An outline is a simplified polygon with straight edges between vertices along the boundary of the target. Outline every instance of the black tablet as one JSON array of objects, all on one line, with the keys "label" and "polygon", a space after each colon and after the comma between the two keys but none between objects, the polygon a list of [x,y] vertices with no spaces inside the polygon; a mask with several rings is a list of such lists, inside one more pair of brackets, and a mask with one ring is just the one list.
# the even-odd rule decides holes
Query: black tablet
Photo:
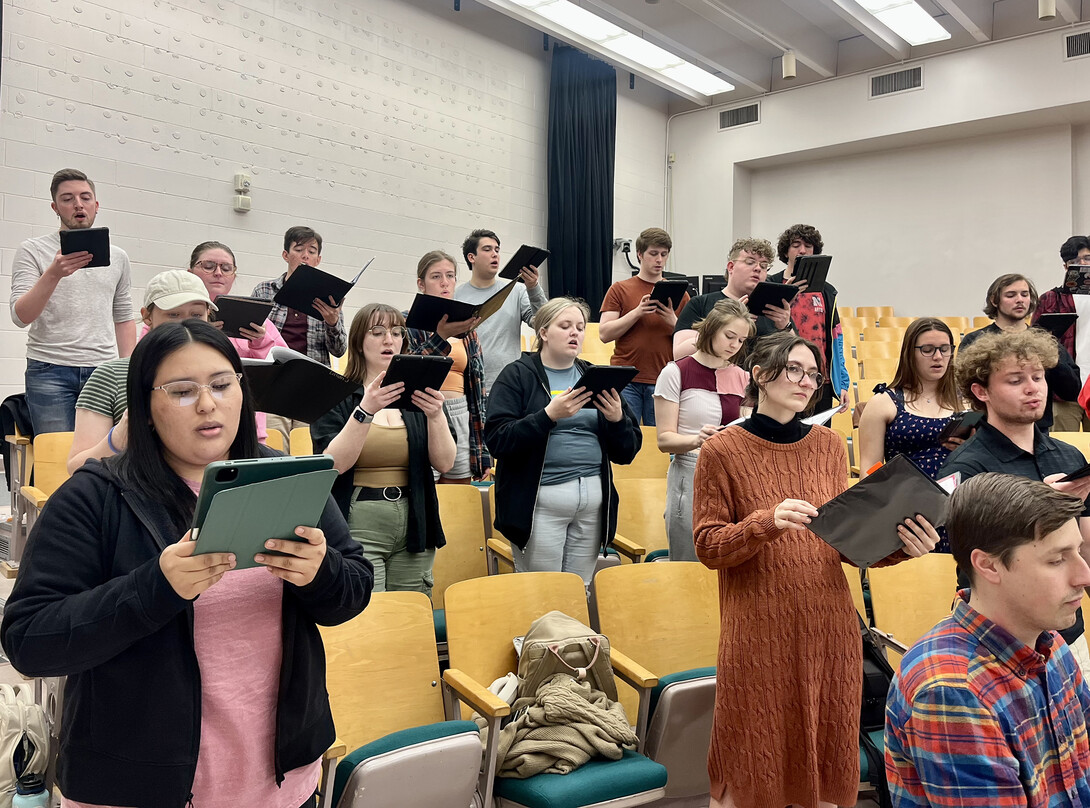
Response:
[{"label": "black tablet", "polygon": [[826,282],[831,262],[832,255],[817,255],[799,256],[795,258],[793,277],[795,281],[802,280],[808,281],[807,292],[821,292]]},{"label": "black tablet", "polygon": [[759,282],[749,296],[746,305],[750,312],[756,316],[762,316],[766,306],[771,305],[778,307],[782,306],[782,301],[787,300],[789,304],[798,293],[799,287],[793,284],[782,284],[767,282]]},{"label": "black tablet", "polygon": [[582,387],[593,392],[591,399],[583,408],[593,408],[593,403],[598,394],[611,389],[618,393],[632,381],[638,373],[638,369],[631,366],[592,365],[587,367],[578,381],[573,385],[573,389]]},{"label": "black tablet", "polygon": [[663,280],[654,284],[650,296],[651,300],[669,305],[672,309],[677,310],[681,305],[684,296],[689,290],[689,280]]},{"label": "black tablet", "polygon": [[1073,294],[1090,294],[1090,265],[1085,265],[1075,263],[1067,265],[1064,287]]},{"label": "black tablet", "polygon": [[1090,464],[1088,464],[1058,480],[1058,482],[1070,482],[1090,476]]},{"label": "black tablet", "polygon": [[400,354],[393,356],[382,385],[388,386],[397,382],[405,382],[405,388],[401,397],[387,407],[391,409],[421,411],[411,400],[413,391],[429,388],[439,391],[453,363],[449,356]]},{"label": "black tablet", "polygon": [[506,279],[518,279],[523,267],[533,267],[540,271],[541,266],[550,255],[548,250],[523,244],[500,271],[499,276]]},{"label": "black tablet", "polygon": [[91,253],[93,257],[87,267],[101,267],[110,265],[110,248],[109,229],[104,227],[60,231],[61,254],[66,255],[85,251]]},{"label": "black tablet", "polygon": [[985,414],[978,411],[964,411],[956,413],[938,436],[938,442],[941,443],[951,438],[958,438],[965,439],[969,437],[973,429],[978,427]]},{"label": "black tablet", "polygon": [[1075,312],[1069,313],[1048,313],[1040,315],[1035,326],[1043,329],[1049,332],[1059,341],[1067,331],[1075,322],[1079,318]]},{"label": "black tablet", "polygon": [[273,301],[241,296],[220,295],[215,302],[218,311],[214,313],[215,320],[223,322],[223,332],[230,337],[241,338],[240,329],[245,328],[250,328],[252,323],[263,324],[267,318],[273,306]]}]

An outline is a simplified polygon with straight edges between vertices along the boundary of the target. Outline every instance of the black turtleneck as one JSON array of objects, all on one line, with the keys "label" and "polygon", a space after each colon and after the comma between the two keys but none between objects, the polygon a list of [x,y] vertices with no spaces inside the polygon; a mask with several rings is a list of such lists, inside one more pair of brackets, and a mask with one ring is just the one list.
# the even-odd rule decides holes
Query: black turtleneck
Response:
[{"label": "black turtleneck", "polygon": [[797,416],[787,423],[783,424],[768,416],[756,412],[740,425],[752,434],[764,440],[778,444],[788,444],[797,442],[806,436],[811,429],[811,425],[803,423]]}]

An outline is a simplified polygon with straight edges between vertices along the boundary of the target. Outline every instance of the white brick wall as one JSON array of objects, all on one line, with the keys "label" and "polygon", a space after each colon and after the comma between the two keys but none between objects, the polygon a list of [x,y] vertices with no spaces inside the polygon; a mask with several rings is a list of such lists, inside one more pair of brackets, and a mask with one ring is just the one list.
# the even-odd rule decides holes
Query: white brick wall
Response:
[{"label": "white brick wall", "polygon": [[[292,224],[310,224],[325,237],[323,268],[349,278],[374,254],[378,258],[348,299],[347,314],[374,298],[404,307],[412,299],[416,259],[437,246],[456,254],[465,235],[476,226],[494,228],[508,245],[546,242],[546,134],[548,66],[539,34],[466,0],[457,14],[450,3],[430,0],[241,0],[150,0],[138,4],[127,0],[5,0],[0,118],[0,299],[9,297],[11,260],[18,242],[56,226],[48,204],[48,178],[61,166],[81,167],[96,181],[101,207],[98,220],[133,260],[136,305],[148,278],[164,268],[185,267],[193,245],[212,238],[232,246],[241,269],[235,291],[247,294],[256,281],[281,273],[281,234]],[[633,93],[619,74],[617,221],[661,221],[662,148],[666,100],[657,90]],[[0,398],[21,389],[25,334],[0,315]],[[253,211],[242,215],[231,210],[233,174],[240,169],[251,173]]]}]

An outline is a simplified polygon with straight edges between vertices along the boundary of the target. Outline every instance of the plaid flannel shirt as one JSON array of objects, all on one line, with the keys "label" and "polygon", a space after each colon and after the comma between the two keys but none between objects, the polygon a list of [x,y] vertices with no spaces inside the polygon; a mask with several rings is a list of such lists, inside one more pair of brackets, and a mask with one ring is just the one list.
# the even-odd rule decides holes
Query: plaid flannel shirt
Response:
[{"label": "plaid flannel shirt", "polygon": [[[469,443],[471,473],[474,479],[481,479],[491,466],[491,458],[486,448],[484,438],[484,375],[483,354],[475,331],[471,331],[463,340],[467,350],[467,366],[465,376],[465,387],[470,424]],[[437,333],[409,328],[408,333],[409,353],[421,355],[450,355],[450,344]]]},{"label": "plaid flannel shirt", "polygon": [[[1036,325],[1041,315],[1051,313],[1075,313],[1075,308],[1073,298],[1071,293],[1062,287],[1057,287],[1040,294],[1038,305],[1033,314],[1031,320],[1032,324]],[[1063,335],[1060,342],[1073,359],[1076,355],[1075,339],[1076,324],[1072,324]]]},{"label": "plaid flannel shirt", "polygon": [[[347,351],[347,336],[344,325],[343,313],[335,326],[328,326],[324,320],[307,316],[307,354],[310,358],[327,366],[331,366],[330,355],[341,357]],[[285,282],[286,272],[276,279],[259,283],[252,292],[251,297],[272,301]],[[275,302],[267,318],[281,331],[286,323],[288,308]]]},{"label": "plaid flannel shirt", "polygon": [[1032,649],[969,606],[965,589],[960,592],[951,615],[938,624],[907,652],[891,687],[886,710],[885,747],[886,772],[895,807],[972,808],[1090,806],[1090,745],[1085,718],[1090,708],[1090,692],[1067,645],[1055,632],[1043,632]]}]

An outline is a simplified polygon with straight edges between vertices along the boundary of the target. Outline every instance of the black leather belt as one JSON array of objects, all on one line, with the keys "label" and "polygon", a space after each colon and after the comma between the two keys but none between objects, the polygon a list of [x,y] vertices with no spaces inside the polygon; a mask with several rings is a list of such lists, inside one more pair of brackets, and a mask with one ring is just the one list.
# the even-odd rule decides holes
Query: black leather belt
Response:
[{"label": "black leather belt", "polygon": [[409,491],[407,487],[393,486],[388,486],[384,487],[360,487],[355,497],[355,501],[386,501],[395,502],[408,497]]}]

